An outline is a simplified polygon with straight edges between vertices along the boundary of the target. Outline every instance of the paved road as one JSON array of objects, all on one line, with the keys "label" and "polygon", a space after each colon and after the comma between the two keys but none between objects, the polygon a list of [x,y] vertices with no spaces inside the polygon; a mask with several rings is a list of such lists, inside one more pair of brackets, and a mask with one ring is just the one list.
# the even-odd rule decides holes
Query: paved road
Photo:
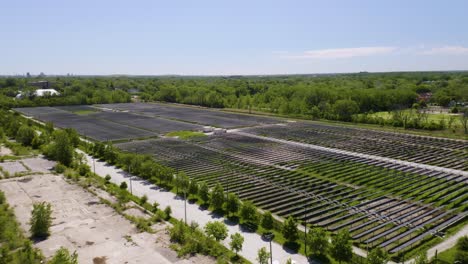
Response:
[{"label": "paved road", "polygon": [[[259,235],[255,233],[243,232],[238,225],[230,225],[227,219],[215,216],[209,211],[200,209],[198,205],[187,203],[187,222],[196,221],[200,226],[204,226],[208,221],[224,221],[227,225],[229,234],[233,234],[237,232],[241,233],[245,237],[243,248],[240,254],[251,262],[256,263],[257,252],[262,247],[269,247],[269,244],[261,239]],[[132,188],[133,194],[140,196],[147,195],[150,203],[156,201],[160,204],[160,208],[164,208],[167,206],[171,206],[173,218],[184,219],[184,203],[182,199],[176,197],[174,193],[160,190],[152,184],[142,180],[134,176],[132,178]],[[102,177],[108,174],[112,177],[111,182],[118,184],[125,180],[130,187],[130,176],[125,172],[112,166],[110,166],[103,162],[95,161],[95,165],[96,173]],[[282,248],[282,246],[276,243],[272,243],[273,253],[273,259],[279,261],[279,263],[285,263],[289,257],[297,263],[308,263],[305,257],[301,255],[288,252]],[[93,161],[91,157],[86,155],[88,164],[93,168]],[[228,247],[229,237],[222,243]]]}]

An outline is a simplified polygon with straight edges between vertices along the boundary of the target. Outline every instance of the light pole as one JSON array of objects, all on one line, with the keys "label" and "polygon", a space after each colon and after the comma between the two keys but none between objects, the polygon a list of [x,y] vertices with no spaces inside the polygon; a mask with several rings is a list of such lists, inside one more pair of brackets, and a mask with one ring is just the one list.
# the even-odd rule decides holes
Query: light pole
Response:
[{"label": "light pole", "polygon": [[184,188],[184,215],[185,223],[187,226],[187,218],[186,203],[186,191]]},{"label": "light pole", "polygon": [[273,259],[272,255],[273,257],[272,250],[272,240],[274,239],[275,235],[274,233],[269,233],[264,235],[265,239],[269,242],[270,246],[270,263],[273,264]]},{"label": "light pole", "polygon": [[304,210],[304,249],[306,258],[308,258],[307,251],[307,204],[306,204],[303,206]]},{"label": "light pole", "polygon": [[132,180],[131,169],[131,165],[129,165],[129,177],[130,189],[131,195],[133,195],[132,188]]}]

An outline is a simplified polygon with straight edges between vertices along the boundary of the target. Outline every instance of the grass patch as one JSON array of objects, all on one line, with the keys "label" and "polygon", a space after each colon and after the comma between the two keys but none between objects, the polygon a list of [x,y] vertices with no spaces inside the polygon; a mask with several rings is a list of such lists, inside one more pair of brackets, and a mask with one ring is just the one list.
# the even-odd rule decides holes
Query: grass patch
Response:
[{"label": "grass patch", "polygon": [[445,251],[439,253],[437,258],[442,262],[440,263],[454,263],[455,259],[455,255],[457,251],[455,246]]},{"label": "grass patch", "polygon": [[23,235],[21,228],[15,217],[13,209],[7,203],[4,193],[0,191],[0,230],[3,230],[0,233],[0,261],[3,263],[43,263],[43,257],[39,249],[33,249],[32,242]]},{"label": "grass patch", "polygon": [[177,137],[184,140],[192,139],[193,138],[206,137],[206,135],[205,134],[201,132],[187,131],[175,131],[173,132],[167,133],[166,136],[171,137]]},{"label": "grass patch", "polygon": [[99,111],[95,110],[92,110],[89,109],[85,110],[79,110],[73,111],[74,114],[81,115],[90,115],[95,113]]}]

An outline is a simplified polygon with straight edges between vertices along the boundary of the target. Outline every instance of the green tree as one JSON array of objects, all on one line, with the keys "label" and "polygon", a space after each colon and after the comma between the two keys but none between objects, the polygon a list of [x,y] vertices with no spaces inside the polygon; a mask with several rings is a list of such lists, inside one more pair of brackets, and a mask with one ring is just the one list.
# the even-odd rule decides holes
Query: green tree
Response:
[{"label": "green tree", "polygon": [[235,233],[230,236],[231,240],[229,244],[232,251],[234,251],[236,254],[237,257],[238,253],[238,252],[242,250],[243,245],[244,241],[244,237],[240,234],[239,233]]},{"label": "green tree", "polygon": [[199,190],[199,186],[196,180],[193,179],[190,181],[188,193],[191,195],[195,196],[197,195]]},{"label": "green tree", "polygon": [[215,185],[211,192],[211,204],[214,209],[214,210],[218,210],[222,209],[224,202],[225,199],[224,190],[223,188],[219,183]]},{"label": "green tree", "polygon": [[384,250],[379,247],[376,247],[370,251],[367,257],[367,263],[372,264],[386,264],[388,261],[388,255]]},{"label": "green tree", "polygon": [[121,183],[119,187],[120,189],[125,190],[129,187],[128,186],[126,182],[125,181],[121,182]]},{"label": "green tree", "polygon": [[467,107],[465,108],[464,108],[461,115],[460,116],[460,122],[462,126],[464,129],[464,133],[467,134],[468,134],[468,107]]},{"label": "green tree", "polygon": [[457,250],[466,251],[468,252],[468,236],[463,236],[461,237],[457,240],[456,247]]},{"label": "green tree", "polygon": [[258,225],[259,219],[258,213],[257,209],[253,203],[249,201],[244,201],[241,207],[240,214],[240,216],[243,222],[247,224]]},{"label": "green tree", "polygon": [[45,238],[49,236],[49,229],[51,225],[52,221],[51,216],[52,213],[51,204],[44,202],[34,203],[30,221],[30,231],[33,237],[40,238]]},{"label": "green tree", "polygon": [[468,263],[468,236],[462,236],[457,240],[457,244],[455,246],[455,250],[456,248],[454,259],[460,263]]},{"label": "green tree", "polygon": [[228,212],[228,216],[230,214],[235,214],[239,211],[240,205],[240,201],[236,194],[232,193],[229,193],[227,196],[226,202],[225,207],[226,205],[226,211]]},{"label": "green tree", "polygon": [[16,134],[16,140],[20,143],[25,146],[31,146],[33,140],[36,135],[36,134],[33,128],[29,126],[25,125],[22,125],[18,130]]},{"label": "green tree", "polygon": [[78,256],[76,252],[75,252],[72,254],[71,255],[67,248],[61,247],[55,254],[49,262],[48,260],[48,264],[78,264]]},{"label": "green tree", "polygon": [[285,239],[289,242],[295,242],[298,238],[299,234],[296,220],[291,216],[285,220],[283,224],[282,233]]},{"label": "green tree", "polygon": [[258,252],[257,256],[257,260],[259,263],[260,264],[269,264],[270,254],[265,247],[262,247]]},{"label": "green tree", "polygon": [[213,221],[215,222],[208,222],[205,226],[205,232],[208,236],[213,237],[216,241],[220,241],[225,239],[227,237],[228,233],[228,231],[226,226],[224,223],[217,221]]},{"label": "green tree", "polygon": [[455,261],[458,261],[458,263],[468,263],[468,251],[466,250],[456,250],[454,258]]},{"label": "green tree", "polygon": [[209,202],[210,197],[209,193],[209,189],[208,185],[204,182],[201,182],[199,188],[199,196],[204,204],[208,204]]},{"label": "green tree", "polygon": [[344,262],[348,262],[351,260],[352,256],[352,247],[351,240],[348,229],[341,229],[332,240],[332,244],[330,252],[333,258],[339,262],[340,264],[343,260]]},{"label": "green tree", "polygon": [[68,137],[68,134],[64,131],[60,130],[56,130],[54,133],[54,141],[50,147],[49,153],[55,160],[67,166],[71,164],[73,157],[73,147]]},{"label": "green tree", "polygon": [[333,108],[335,113],[338,117],[339,120],[344,121],[351,121],[351,119],[352,115],[357,114],[359,111],[359,106],[355,101],[351,100],[338,100],[334,103]]},{"label": "green tree", "polygon": [[272,229],[273,229],[274,221],[273,217],[270,211],[265,211],[262,218],[261,225],[264,229],[268,231]]},{"label": "green tree", "polygon": [[183,193],[187,193],[189,188],[190,182],[190,180],[188,176],[183,172],[179,172],[176,176],[175,179],[174,184],[177,190],[176,191],[178,194],[179,192],[179,191]]},{"label": "green tree", "polygon": [[307,240],[309,249],[313,255],[326,255],[328,251],[330,245],[329,241],[329,237],[325,230],[323,228],[317,227],[309,230]]},{"label": "green tree", "polygon": [[189,228],[183,221],[179,221],[177,220],[173,227],[169,229],[169,234],[172,242],[173,241],[182,244],[184,244],[187,239],[187,237],[189,234]]}]

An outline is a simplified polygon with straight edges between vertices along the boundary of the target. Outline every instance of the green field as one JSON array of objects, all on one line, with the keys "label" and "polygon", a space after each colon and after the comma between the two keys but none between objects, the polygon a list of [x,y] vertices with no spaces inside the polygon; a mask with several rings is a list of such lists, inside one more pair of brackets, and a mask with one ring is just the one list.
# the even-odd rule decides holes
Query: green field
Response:
[{"label": "green field", "polygon": [[88,115],[93,114],[99,111],[91,110],[79,110],[72,112],[78,115]]},{"label": "green field", "polygon": [[[454,126],[455,126],[459,127],[460,125],[458,120],[460,116],[456,114],[438,113],[427,113],[427,120],[429,121],[440,122],[441,120],[445,120],[445,122],[448,122],[450,118],[454,119]],[[370,116],[375,117],[379,117],[383,118],[387,120],[392,118],[393,112],[384,111],[382,112],[377,112],[370,115]],[[409,109],[407,109],[402,111],[402,114],[416,116],[417,112],[413,110]]]},{"label": "green field", "polygon": [[187,131],[176,131],[168,133],[167,132],[166,136],[171,137],[177,137],[180,139],[186,140],[188,139],[200,137],[204,137],[206,136],[205,134],[201,132]]}]

